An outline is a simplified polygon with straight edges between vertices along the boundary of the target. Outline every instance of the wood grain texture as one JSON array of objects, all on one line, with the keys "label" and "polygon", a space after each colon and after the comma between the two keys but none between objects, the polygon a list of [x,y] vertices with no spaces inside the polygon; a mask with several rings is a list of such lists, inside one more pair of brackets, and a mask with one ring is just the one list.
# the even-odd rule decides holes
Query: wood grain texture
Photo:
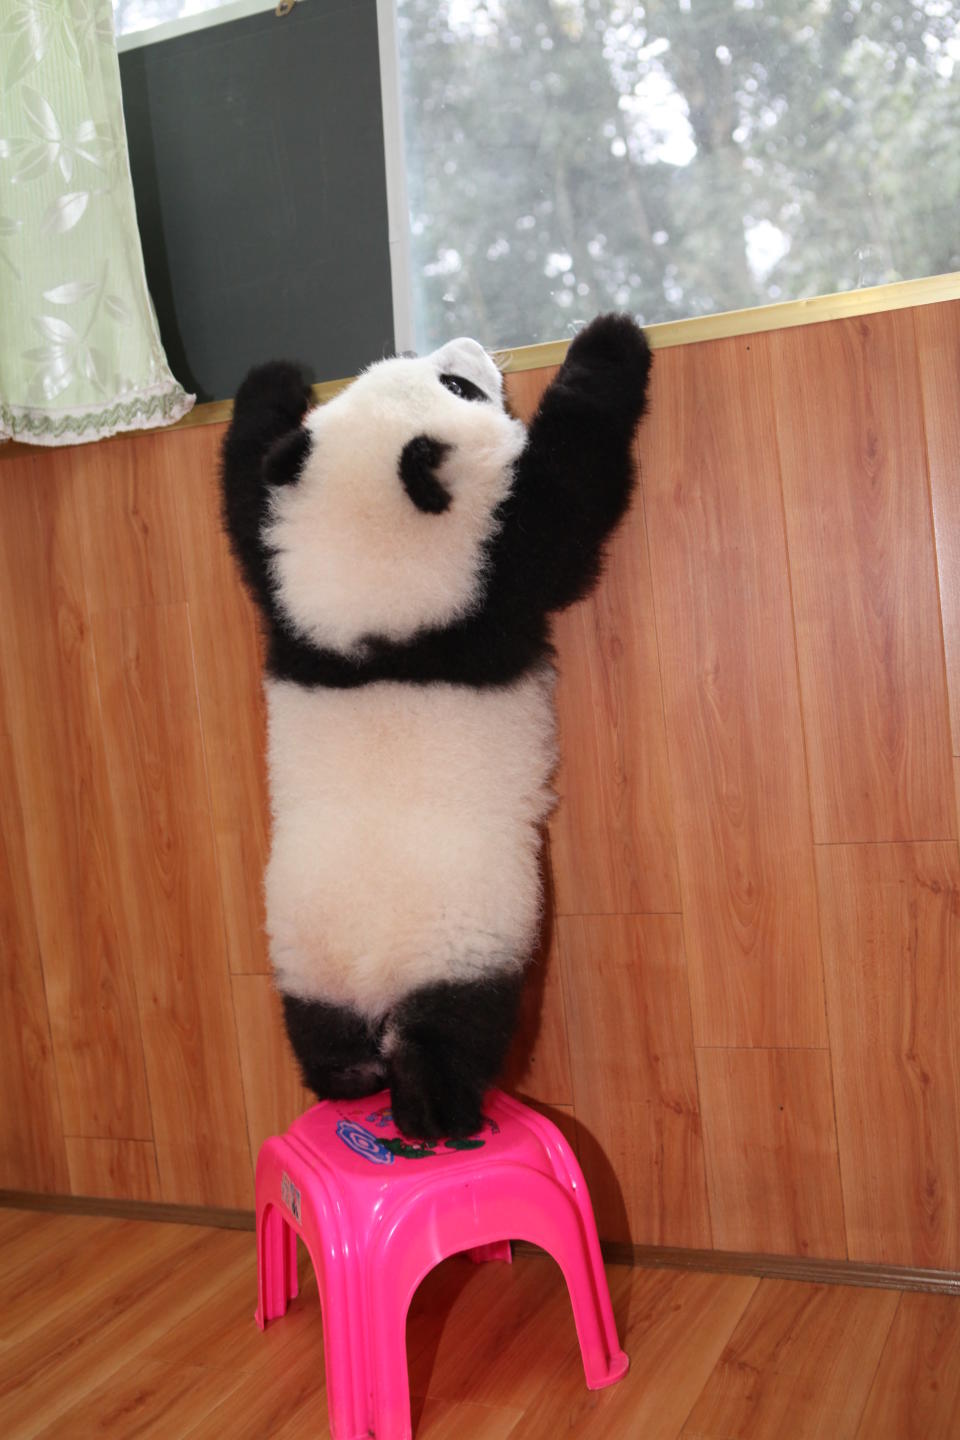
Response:
[{"label": "wood grain texture", "polygon": [[97,679],[76,540],[77,520],[70,466],[59,453],[20,472],[17,465],[3,468],[0,534],[0,668],[4,676],[3,702],[16,788],[20,802],[33,911],[43,968],[63,1122],[67,1133],[150,1138],[152,1131],[132,976],[126,963],[127,943],[118,902],[124,879],[108,799],[108,763],[102,735]]},{"label": "wood grain texture", "polygon": [[681,924],[674,916],[559,917],[558,926],[581,1158],[602,1236],[641,1244],[711,1246],[701,1130]]},{"label": "wood grain texture", "polygon": [[826,1044],[806,776],[768,359],[756,337],[662,352],[654,366],[651,414],[640,438],[658,629],[694,1028],[697,1045],[763,1046]]},{"label": "wood grain texture", "polygon": [[[586,1389],[562,1275],[546,1256],[520,1253],[510,1267],[451,1258],[429,1273],[412,1300],[407,1331],[414,1435],[419,1440],[552,1440],[559,1435],[593,1440],[911,1440],[954,1440],[960,1390],[960,1299],[682,1271],[608,1268],[612,1302],[631,1367],[621,1383],[595,1393]],[[138,1436],[246,1440],[314,1440],[327,1434],[321,1312],[313,1271],[300,1249],[300,1293],[283,1318],[260,1333],[254,1324],[255,1264],[253,1234],[111,1220],[4,1212],[0,1217],[0,1418],[4,1440],[62,1436],[125,1440]]]},{"label": "wood grain texture", "polygon": [[176,510],[176,495],[185,482],[174,466],[175,448],[166,434],[154,431],[139,435],[118,436],[106,443],[80,445],[70,450],[69,463],[76,500],[77,534],[83,566],[89,614],[150,604],[173,603],[185,599]]},{"label": "wood grain texture", "polygon": [[34,1433],[35,1440],[62,1440],[65,1435],[82,1436],[89,1440],[99,1437],[122,1437],[126,1440],[167,1440],[184,1436],[223,1401],[224,1395],[242,1384],[242,1373],[228,1374],[223,1371],[187,1364],[172,1366],[137,1356],[125,1364],[78,1402],[68,1405],[49,1425]]},{"label": "wood grain texture", "polygon": [[553,912],[553,892],[547,860],[546,914],[540,945],[527,974],[517,1029],[502,1077],[503,1088],[524,1098],[555,1106],[571,1106],[573,1100],[566,1017],[555,916]]},{"label": "wood grain texture", "polygon": [[75,1195],[141,1201],[158,1201],[162,1199],[154,1143],[146,1141],[67,1137],[65,1141],[69,1168],[70,1190]]},{"label": "wood grain texture", "polygon": [[814,832],[817,842],[942,839],[957,834],[948,778],[950,745],[935,554],[926,470],[924,426],[913,315],[886,314],[809,328],[801,346],[795,331],[764,337],[772,366],[795,612]]},{"label": "wood grain texture", "polygon": [[66,1403],[74,1406],[128,1361],[141,1354],[184,1313],[221,1287],[240,1265],[249,1266],[251,1237],[202,1229],[159,1225],[139,1225],[134,1243],[123,1248],[123,1267],[109,1261],[92,1271],[93,1283],[77,1294],[62,1293],[57,1304],[47,1306],[44,1325],[29,1334],[19,1335],[0,1351],[0,1429],[6,1437],[31,1437],[58,1418]]},{"label": "wood grain texture", "polygon": [[560,764],[555,783],[560,802],[550,821],[558,914],[679,912],[680,900],[659,664],[642,500],[638,495],[624,524],[611,543],[604,575],[594,595],[555,618],[554,631],[559,667],[557,706]]},{"label": "wood grain texture", "polygon": [[829,1055],[825,1050],[766,1050],[700,1049],[697,1056],[714,1246],[720,1250],[758,1250],[763,1253],[847,1257]]},{"label": "wood grain texture", "polygon": [[252,1176],[199,719],[186,605],[106,613],[93,621],[106,736],[111,758],[111,788],[126,861],[135,882],[123,889],[133,966],[136,972],[162,1194],[169,1202],[248,1206],[252,1197]]},{"label": "wood grain texture", "polygon": [[953,753],[960,756],[960,407],[956,401],[960,391],[960,301],[913,312],[923,405],[923,418],[935,530],[940,602],[950,708]]},{"label": "wood grain texture", "polygon": [[900,1298],[895,1293],[798,1284],[790,1281],[762,1281],[682,1430],[680,1440],[768,1440],[781,1436],[804,1440],[854,1440],[860,1416]]},{"label": "wood grain texture", "polygon": [[857,1440],[955,1440],[960,1414],[960,1305],[954,1298],[904,1293],[900,1301],[857,1434]]},{"label": "wood grain texture", "polygon": [[218,483],[219,453],[224,427],[216,426],[170,438],[178,475],[177,500],[180,541],[190,613],[198,692],[230,968],[237,973],[269,973],[263,901],[263,875],[268,854],[269,817],[266,783],[266,718],[261,682],[262,655],[258,626],[252,605],[242,585],[220,523]]},{"label": "wood grain texture", "polygon": [[[560,803],[551,820],[551,845],[558,914],[678,912],[680,905],[659,668],[642,497],[638,495],[624,524],[610,545],[603,579],[593,596],[557,617],[553,626],[559,666],[557,704],[560,765],[555,783]],[[506,391],[515,414],[528,423],[555,369],[508,375]]]},{"label": "wood grain texture", "polygon": [[950,1269],[960,1268],[960,1024],[960,859],[955,843],[825,846],[817,855],[840,1154],[850,1258]]},{"label": "wood grain texture", "polygon": [[298,1069],[285,1032],[281,1001],[268,975],[233,975],[231,982],[251,1156],[255,1159],[261,1145],[269,1136],[284,1133],[294,1120],[315,1102],[315,1097],[302,1085]]},{"label": "wood grain texture", "polygon": [[29,881],[25,834],[11,746],[6,724],[2,676],[0,672],[0,921],[0,1091],[3,1097],[3,1124],[0,1130],[0,1187],[63,1192],[69,1185],[51,1032],[44,987],[33,897]]},{"label": "wood grain texture", "polygon": [[675,1440],[686,1415],[711,1373],[759,1282],[750,1277],[709,1276],[671,1272],[613,1272],[612,1293],[618,1316],[629,1313],[625,1325],[621,1318],[620,1340],[632,1360],[627,1377],[609,1389],[591,1392],[585,1388],[577,1354],[560,1363],[511,1436],[511,1440],[543,1440],[565,1434],[584,1440]]},{"label": "wood grain texture", "polygon": [[[411,1392],[416,1395],[525,1409],[553,1375],[559,1355],[578,1359],[576,1332],[566,1290],[555,1262],[545,1255],[525,1255],[509,1266],[492,1262],[478,1281],[458,1262],[462,1287],[444,1302],[442,1329],[436,1333],[436,1346],[415,1348],[409,1362]],[[483,1326],[463,1322],[469,1314],[484,1314]],[[543,1343],[546,1333],[552,1337],[549,1347]]]}]

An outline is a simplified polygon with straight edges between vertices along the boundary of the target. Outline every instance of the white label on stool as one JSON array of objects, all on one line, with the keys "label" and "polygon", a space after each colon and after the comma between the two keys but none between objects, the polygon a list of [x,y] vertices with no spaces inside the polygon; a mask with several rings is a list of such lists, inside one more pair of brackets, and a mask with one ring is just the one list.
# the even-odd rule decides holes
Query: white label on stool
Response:
[{"label": "white label on stool", "polygon": [[284,1205],[291,1213],[294,1219],[299,1223],[301,1219],[301,1195],[299,1190],[290,1179],[288,1175],[284,1172],[281,1179],[281,1198]]}]

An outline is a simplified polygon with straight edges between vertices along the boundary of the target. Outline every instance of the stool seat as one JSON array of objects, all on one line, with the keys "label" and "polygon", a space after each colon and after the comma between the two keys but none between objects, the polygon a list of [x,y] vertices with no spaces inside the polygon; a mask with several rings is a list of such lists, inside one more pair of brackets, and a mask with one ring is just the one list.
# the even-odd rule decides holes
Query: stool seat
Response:
[{"label": "stool seat", "polygon": [[419,1283],[437,1263],[461,1251],[478,1261],[511,1259],[510,1240],[529,1240],[555,1257],[569,1289],[588,1387],[598,1389],[624,1376],[629,1363],[619,1344],[590,1201],[580,1167],[562,1133],[547,1118],[496,1089],[486,1095],[483,1128],[470,1140],[421,1142],[401,1137],[392,1121],[388,1091],[359,1100],[318,1102],[281,1136],[268,1139],[260,1149],[256,1173],[258,1326],[283,1315],[297,1289],[296,1236],[302,1237],[316,1273],[321,1302],[330,1426],[333,1440],[409,1440],[412,1434],[405,1343],[407,1311]]}]

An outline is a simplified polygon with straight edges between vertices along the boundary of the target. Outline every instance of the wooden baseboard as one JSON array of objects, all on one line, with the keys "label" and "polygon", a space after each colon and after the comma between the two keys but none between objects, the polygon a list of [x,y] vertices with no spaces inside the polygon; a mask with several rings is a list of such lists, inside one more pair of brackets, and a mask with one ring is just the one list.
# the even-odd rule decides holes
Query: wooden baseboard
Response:
[{"label": "wooden baseboard", "polygon": [[[605,1240],[601,1246],[606,1261],[646,1268],[670,1268],[795,1280],[813,1283],[950,1294],[960,1297],[960,1272],[829,1259],[639,1245]],[[163,1222],[252,1231],[256,1223],[253,1211],[0,1190],[0,1207],[56,1213]],[[538,1248],[525,1242],[515,1242],[520,1253]]]},{"label": "wooden baseboard", "polygon": [[12,1208],[66,1214],[205,1226],[205,1227],[252,1231],[255,1227],[255,1214],[253,1210],[232,1209],[115,1199],[0,1190],[0,1208]]}]

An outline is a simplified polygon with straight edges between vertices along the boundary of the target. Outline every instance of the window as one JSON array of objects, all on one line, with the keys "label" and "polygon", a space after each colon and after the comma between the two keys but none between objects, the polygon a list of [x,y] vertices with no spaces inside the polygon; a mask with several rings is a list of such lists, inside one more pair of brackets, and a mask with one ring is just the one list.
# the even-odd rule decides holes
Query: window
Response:
[{"label": "window", "polygon": [[[113,0],[115,30],[121,50],[137,47],[145,39],[149,42],[182,33],[186,30],[275,8],[276,0]],[[220,11],[215,16],[209,12]],[[145,36],[143,32],[152,32]]]},{"label": "window", "polygon": [[397,0],[397,22],[415,345],[429,349],[454,334],[473,333],[489,345],[508,346],[565,338],[602,308],[622,308],[651,323],[960,270],[960,4],[934,0],[645,0]]}]

